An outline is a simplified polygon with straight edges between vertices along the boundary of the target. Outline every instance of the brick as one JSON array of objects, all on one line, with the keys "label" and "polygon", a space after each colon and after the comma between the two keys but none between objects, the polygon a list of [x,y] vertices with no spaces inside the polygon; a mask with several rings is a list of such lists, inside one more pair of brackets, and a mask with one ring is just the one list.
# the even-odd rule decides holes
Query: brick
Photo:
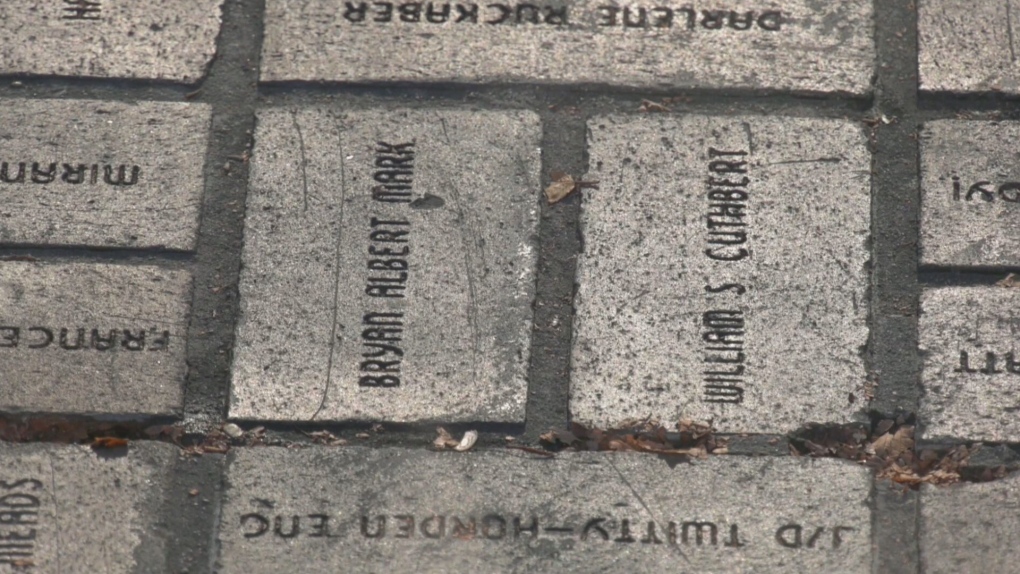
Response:
[{"label": "brick", "polygon": [[509,572],[624,573],[682,570],[693,572],[871,572],[870,479],[867,469],[844,461],[777,458],[714,457],[691,464],[677,464],[649,455],[609,453],[563,453],[548,459],[508,452],[438,453],[421,450],[349,448],[337,449],[238,449],[232,452],[219,531],[221,573],[260,574],[286,570],[365,572]]},{"label": "brick", "polygon": [[309,108],[301,111],[267,110],[259,113],[246,215],[240,311],[233,375],[230,417],[268,420],[523,421],[535,275],[541,127],[531,112],[369,110],[342,114]]},{"label": "brick", "polygon": [[997,2],[973,2],[966,0],[918,0],[919,81],[921,90],[932,92],[994,92],[1020,93],[1020,75],[1017,71],[1017,51],[1015,33],[1020,22],[1020,9],[1009,1]]},{"label": "brick", "polygon": [[1020,211],[1020,175],[1010,143],[1020,136],[1020,123],[941,120],[926,124],[922,133],[921,148],[921,249],[920,261],[922,265],[957,267],[1020,267],[1020,226],[1017,222]]},{"label": "brick", "polygon": [[112,574],[166,571],[163,534],[158,531],[160,500],[177,449],[169,445],[133,443],[125,456],[101,456],[84,446],[33,445],[0,443],[0,553],[0,572],[100,572]]},{"label": "brick", "polygon": [[193,84],[203,77],[215,53],[215,41],[219,32],[221,0],[175,0],[171,2],[134,2],[119,0],[71,0],[39,2],[35,0],[5,0],[0,7],[0,32],[6,40],[0,50],[0,74],[30,74],[34,75],[165,80]]},{"label": "brick", "polygon": [[144,102],[132,104],[86,100],[10,100],[0,110],[0,137],[4,141],[0,163],[0,243],[17,244],[194,250],[203,190],[203,171],[210,118],[210,107],[203,104]]},{"label": "brick", "polygon": [[1016,475],[1000,481],[981,484],[966,483],[943,487],[923,485],[921,491],[920,544],[921,571],[927,574],[953,574],[961,572],[1010,572],[1020,559],[1020,531],[1017,527],[1016,517],[1020,507],[1020,484]]},{"label": "brick", "polygon": [[0,263],[0,368],[5,383],[0,389],[0,410],[73,414],[172,415],[180,411],[186,371],[185,340],[192,282],[189,272],[155,267],[80,263],[39,263],[4,261]]},{"label": "brick", "polygon": [[1016,325],[1020,323],[1020,290],[995,286],[928,288],[921,295],[921,314],[918,324],[922,363],[922,385],[924,390],[920,411],[925,438],[949,438],[998,442],[1020,442],[1020,421],[1015,414],[1020,406],[1014,398],[1020,390],[1020,356],[1016,355]]},{"label": "brick", "polygon": [[687,116],[682,118],[612,116],[593,119],[589,124],[590,180],[599,181],[599,189],[584,193],[582,208],[583,255],[579,260],[572,364],[571,411],[578,420],[603,426],[650,415],[668,421],[683,417],[712,421],[724,432],[789,432],[808,422],[848,422],[863,404],[866,376],[862,355],[868,337],[867,318],[870,163],[862,130],[849,121],[801,118]]},{"label": "brick", "polygon": [[407,2],[348,2],[343,9],[330,0],[268,0],[261,72],[262,82],[303,81],[363,82],[572,83],[654,87],[740,88],[859,94],[869,93],[875,59],[871,1],[818,2],[811,0],[789,0],[782,5],[754,0],[731,0],[724,5],[695,2],[693,6],[648,5],[621,7],[593,0],[535,3]]}]

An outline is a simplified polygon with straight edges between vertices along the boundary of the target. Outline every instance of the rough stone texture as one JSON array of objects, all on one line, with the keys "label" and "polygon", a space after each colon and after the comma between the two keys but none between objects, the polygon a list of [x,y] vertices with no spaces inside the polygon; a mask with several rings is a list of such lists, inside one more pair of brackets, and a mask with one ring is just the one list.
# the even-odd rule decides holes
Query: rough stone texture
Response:
[{"label": "rough stone texture", "polygon": [[1017,50],[1015,34],[1020,32],[1020,6],[1013,0],[978,2],[970,0],[918,0],[919,82],[923,91],[964,92],[991,91],[1013,93],[1020,93],[1020,69],[1017,65]]},{"label": "rough stone texture", "polygon": [[[235,354],[230,415],[235,418],[284,420],[523,421],[535,275],[541,125],[531,112],[442,111],[438,112],[379,110],[344,113],[325,110],[273,110],[259,113],[245,227],[240,313]],[[398,178],[413,180],[411,192],[397,203],[373,200],[373,191],[394,176],[385,174],[394,160],[377,154],[378,142],[394,145],[413,142],[413,166]],[[399,272],[368,269],[382,260],[407,261],[405,289],[380,291],[373,278],[398,279]],[[385,243],[386,233],[406,231],[397,241]],[[383,385],[363,386],[382,376],[393,377]],[[389,313],[375,318],[375,326],[367,318],[369,313]],[[400,297],[368,296],[370,287],[375,294],[404,295]],[[371,224],[372,219],[409,223]],[[363,341],[374,336],[375,347],[364,346]]]},{"label": "rough stone texture", "polygon": [[0,244],[82,245],[96,247],[161,247],[178,250],[194,250],[203,190],[203,170],[211,108],[203,104],[141,102],[132,104],[84,100],[24,100],[5,103],[0,112]]},{"label": "rough stone texture", "polygon": [[[923,395],[920,414],[925,438],[951,437],[955,439],[1020,442],[1020,418],[1016,415],[1020,407],[1020,358],[1017,354],[1016,335],[1020,330],[1020,290],[998,287],[980,286],[926,289],[921,296],[922,313],[919,319],[919,342],[923,359],[922,374]],[[967,353],[967,364],[963,366],[961,353]],[[990,365],[988,353],[994,354],[994,363]]]},{"label": "rough stone texture", "polygon": [[1015,475],[1001,481],[979,484],[960,484],[944,487],[922,486],[920,530],[921,571],[925,574],[955,574],[965,572],[1012,572],[1020,559],[1020,530],[1017,526],[1017,517],[1020,512],[1020,476]]},{"label": "rough stone texture", "polygon": [[[155,267],[81,263],[51,264],[6,261],[0,262],[0,370],[4,384],[0,388],[0,411],[53,412],[84,414],[173,414],[181,409],[182,387],[187,370],[185,360],[185,342],[192,279],[188,272]],[[144,341],[137,340],[144,331]]]},{"label": "rough stone texture", "polygon": [[[869,471],[844,461],[783,458],[770,459],[735,457],[676,464],[653,456],[615,453],[570,453],[548,459],[508,452],[440,453],[391,449],[240,449],[232,451],[219,533],[221,547],[217,572],[255,574],[281,571],[408,572],[576,573],[689,572],[815,572],[870,573]],[[693,522],[715,523],[719,535],[713,541],[709,524],[704,525],[699,546]],[[801,548],[784,547],[776,540],[778,530],[791,545],[796,545],[796,524],[801,528]],[[371,539],[362,532],[376,534],[380,515],[386,532]],[[852,528],[839,531],[839,548],[834,548],[834,528]],[[445,523],[440,537],[439,516]],[[473,518],[476,531],[467,530]],[[525,529],[535,523],[535,534]]]},{"label": "rough stone texture", "polygon": [[[540,2],[536,25],[525,3],[508,3],[512,11],[506,24],[486,24],[507,10],[479,2],[476,24],[463,14],[473,3],[450,4],[450,17],[443,23],[442,3],[434,3],[431,18],[424,1],[417,22],[412,22],[415,2],[369,3],[363,22],[351,23],[357,16],[339,8],[332,0],[268,0],[260,79],[269,82],[295,80],[353,82],[383,81],[585,83],[651,87],[655,86],[766,89],[863,94],[869,92],[874,63],[872,8],[870,0],[821,1],[793,0],[779,4],[770,1],[732,0],[724,10],[696,2],[697,20],[688,28],[689,15],[681,10],[632,6],[615,14],[616,25],[599,25],[611,21],[609,11],[599,11],[606,3],[594,0]],[[557,25],[556,6],[567,8],[567,25]],[[640,23],[644,11],[643,27],[623,27],[624,17],[632,24]],[[767,30],[775,27],[777,9],[782,14],[778,30]],[[751,11],[753,22],[745,19]]]},{"label": "rough stone texture", "polygon": [[922,133],[921,154],[921,265],[958,266],[1020,266],[1020,169],[1018,162],[1020,155],[1010,143],[1020,138],[1020,122],[979,122],[944,120],[927,123]]},{"label": "rough stone texture", "polygon": [[4,0],[0,5],[0,27],[4,40],[0,48],[0,74],[19,74],[152,79],[194,83],[202,78],[215,52],[215,42],[220,26],[220,0],[180,0],[153,2],[139,2],[132,0],[51,1],[25,0]]},{"label": "rough stone texture", "polygon": [[[584,193],[582,220],[584,252],[579,261],[571,387],[571,411],[576,419],[603,425],[642,417],[711,419],[724,432],[788,432],[808,422],[847,422],[859,407],[848,395],[861,397],[866,375],[861,355],[867,339],[867,311],[870,163],[862,131],[850,121],[799,118],[703,117],[665,118],[614,116],[589,121],[590,169],[587,179],[599,181],[599,190]],[[709,194],[745,190],[748,199],[729,201]],[[710,235],[746,230],[745,244],[721,245],[710,241],[740,241],[736,235]],[[717,328],[706,327],[706,312],[733,313],[713,320]],[[747,165],[715,163],[716,172],[710,172],[710,161],[747,161]],[[707,217],[710,209],[745,215]],[[743,388],[742,404],[708,402],[740,398],[738,388]],[[709,157],[711,150],[748,154]],[[709,259],[708,250],[718,257],[745,258],[731,261]],[[730,168],[747,170],[746,174],[718,173]]]},{"label": "rough stone texture", "polygon": [[175,447],[154,443],[133,443],[125,456],[101,456],[86,446],[19,445],[0,443],[0,533],[0,571],[52,573],[73,572],[101,572],[106,573],[163,572],[165,535],[157,528],[159,505],[153,503],[161,494],[176,451]]}]

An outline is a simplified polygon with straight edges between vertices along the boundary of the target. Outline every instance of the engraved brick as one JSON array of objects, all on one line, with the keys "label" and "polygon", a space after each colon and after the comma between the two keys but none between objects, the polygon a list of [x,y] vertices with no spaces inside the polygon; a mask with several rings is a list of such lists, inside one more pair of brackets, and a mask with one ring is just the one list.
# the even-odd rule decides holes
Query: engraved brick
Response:
[{"label": "engraved brick", "polygon": [[4,41],[0,47],[0,74],[18,74],[151,79],[193,83],[202,79],[215,52],[215,41],[219,31],[221,0],[177,0],[162,2],[139,2],[119,0],[5,0],[0,5],[0,28]]},{"label": "engraved brick", "polygon": [[523,421],[535,274],[541,126],[531,112],[435,111],[378,110],[346,113],[309,109],[259,112],[245,226],[240,317],[237,333],[230,414],[234,418],[284,420]]},{"label": "engraved brick", "polygon": [[85,100],[9,100],[0,110],[0,244],[73,245],[96,247],[165,248],[175,250],[194,250],[203,190],[202,178],[210,116],[209,105],[147,102],[131,104]]},{"label": "engraved brick", "polygon": [[944,120],[927,123],[922,133],[921,152],[922,185],[920,263],[924,265],[962,267],[1020,266],[1020,173],[1012,143],[1020,137],[1020,122],[988,122]]},{"label": "engraved brick", "polygon": [[921,296],[922,313],[919,319],[919,343],[923,357],[922,376],[923,392],[920,413],[925,438],[949,438],[1003,442],[1020,442],[1020,419],[1016,416],[1020,407],[1020,348],[1016,344],[1016,335],[1020,320],[1020,290],[995,286],[974,286],[926,289]]},{"label": "engraved brick", "polygon": [[592,83],[631,86],[765,89],[868,94],[874,63],[872,8],[870,0],[831,2],[792,0],[779,4],[755,0],[731,0],[721,3],[619,5],[595,0],[495,3],[453,2],[345,2],[343,9],[331,0],[268,0],[260,79],[266,82],[293,81],[380,82],[407,81],[490,83]]},{"label": "engraved brick", "polygon": [[233,450],[219,531],[221,573],[262,574],[281,570],[365,572],[510,572],[617,573],[669,571],[700,572],[870,572],[871,551],[868,471],[860,466],[836,460],[725,458],[677,464],[649,455],[606,453],[562,453],[552,460],[506,452],[437,453],[420,450],[341,448]]},{"label": "engraved brick", "polygon": [[0,263],[0,369],[4,383],[0,388],[0,410],[84,414],[171,415],[180,410],[185,373],[185,340],[190,302],[191,279],[189,272],[146,266],[74,263],[52,264],[6,261]]},{"label": "engraved brick", "polygon": [[923,485],[921,490],[920,547],[921,572],[925,574],[955,574],[963,572],[1009,572],[1015,570],[1020,557],[1020,531],[1017,527],[1017,517],[1020,512],[1020,477],[1012,476],[1003,480],[984,484],[965,483],[942,487]]},{"label": "engraved brick", "polygon": [[693,116],[670,118],[613,116],[593,119],[589,124],[590,180],[600,181],[599,189],[584,193],[582,220],[584,251],[579,261],[571,388],[571,411],[579,420],[604,425],[651,415],[668,421],[683,417],[713,421],[727,432],[788,432],[808,422],[847,422],[860,407],[866,378],[862,355],[868,336],[867,311],[870,163],[861,129],[849,121],[827,119]]},{"label": "engraved brick", "polygon": [[1020,8],[1010,0],[994,2],[975,2],[968,0],[918,0],[919,81],[922,91],[945,92],[995,92],[1020,93],[1020,74],[1017,67],[1016,33],[1020,30]]},{"label": "engraved brick", "polygon": [[132,443],[126,456],[99,456],[88,447],[0,443],[0,572],[100,572],[112,574],[127,574],[140,571],[157,572],[167,571],[158,514],[165,481],[176,455],[176,449],[169,445]]}]

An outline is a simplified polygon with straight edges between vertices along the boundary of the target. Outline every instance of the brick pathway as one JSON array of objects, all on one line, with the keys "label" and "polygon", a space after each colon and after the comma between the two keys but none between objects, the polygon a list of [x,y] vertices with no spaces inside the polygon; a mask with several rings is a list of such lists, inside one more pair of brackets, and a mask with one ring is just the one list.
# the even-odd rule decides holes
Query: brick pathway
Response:
[{"label": "brick pathway", "polygon": [[[1014,35],[1020,4],[955,0],[609,3],[590,0],[509,3],[298,0],[5,0],[0,9],[0,389],[0,573],[541,572],[1011,572],[1019,559],[1020,455],[1018,325],[1020,171],[1016,166],[1018,70]],[[540,434],[576,423],[599,429],[650,416],[670,426],[682,419],[712,421],[724,450],[692,460],[650,452],[539,452]],[[863,444],[917,426],[898,463],[968,452],[958,484],[905,486],[856,461],[790,453],[832,454],[812,423]],[[432,446],[439,425],[457,437],[478,430],[478,442],[466,453]],[[585,184],[564,200],[549,204],[541,191],[564,173]]]}]

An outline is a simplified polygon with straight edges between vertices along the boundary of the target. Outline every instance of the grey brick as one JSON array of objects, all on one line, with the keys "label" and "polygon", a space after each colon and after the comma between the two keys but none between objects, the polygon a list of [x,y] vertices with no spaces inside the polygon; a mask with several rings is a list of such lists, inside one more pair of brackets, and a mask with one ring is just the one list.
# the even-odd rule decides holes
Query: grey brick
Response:
[{"label": "grey brick", "polygon": [[[863,94],[869,92],[874,63],[872,8],[870,0],[831,2],[792,0],[781,5],[753,0],[732,0],[723,6],[697,2],[686,7],[620,6],[595,0],[555,1],[541,3],[407,2],[350,2],[346,10],[330,0],[268,0],[260,79],[267,82],[299,80],[348,82],[411,81],[489,83],[590,83],[648,87],[746,88]],[[469,15],[477,11],[474,23]]]},{"label": "grey brick", "polygon": [[868,336],[867,316],[870,162],[862,131],[850,121],[800,118],[686,116],[681,118],[611,116],[589,122],[590,179],[599,181],[599,190],[584,192],[582,222],[584,252],[579,262],[572,364],[571,411],[578,420],[603,425],[642,417],[711,419],[724,432],[788,432],[808,422],[848,422],[861,407],[866,379],[862,355]]},{"label": "grey brick", "polygon": [[170,445],[133,443],[125,456],[99,456],[86,446],[28,445],[0,444],[0,568],[5,572],[100,572],[112,574],[165,571],[165,534],[159,533],[159,501],[176,452]]},{"label": "grey brick", "polygon": [[1017,49],[1014,31],[1020,23],[1020,7],[1013,5],[1011,0],[995,2],[975,2],[968,0],[918,0],[919,81],[921,90],[955,92],[959,93],[997,91],[1020,94],[1020,75],[1017,71]]},{"label": "grey brick", "polygon": [[203,104],[142,102],[133,104],[87,100],[10,100],[0,110],[0,243],[146,248],[159,247],[177,250],[194,250],[203,192],[203,170],[211,108]]},{"label": "grey brick", "polygon": [[5,0],[0,7],[0,30],[5,40],[0,48],[0,74],[20,74],[151,79],[193,83],[201,79],[215,53],[215,41],[219,31],[221,0],[178,0],[163,2],[137,2],[110,0],[70,0],[39,2],[35,0]]},{"label": "grey brick", "polygon": [[1020,531],[1017,527],[1017,517],[1020,510],[1020,477],[1014,475],[1004,480],[985,484],[959,484],[946,487],[922,486],[921,497],[920,543],[922,574],[954,574],[962,572],[1009,572],[1015,569],[1020,557]]},{"label": "grey brick", "polygon": [[0,408],[4,411],[75,413],[73,414],[172,415],[181,409],[183,383],[186,374],[185,343],[192,279],[188,272],[154,267],[79,263],[51,264],[5,261],[0,262],[0,369],[5,383],[0,387]]},{"label": "grey brick", "polygon": [[529,112],[375,110],[344,113],[313,109],[260,111],[246,215],[240,312],[233,372],[231,418],[276,420],[523,421],[535,275],[541,128],[537,117]]},{"label": "grey brick", "polygon": [[1020,418],[1016,417],[1020,406],[1017,394],[1020,389],[1020,357],[1016,356],[1016,334],[1020,321],[1020,290],[988,286],[925,289],[921,296],[922,313],[919,319],[919,343],[923,359],[922,382],[924,389],[920,412],[926,438],[949,437],[958,439],[1020,442]]},{"label": "grey brick", "polygon": [[962,267],[971,266],[1020,266],[1020,174],[1011,142],[1020,137],[1020,123],[941,120],[926,124],[922,133],[921,154],[921,265]]},{"label": "grey brick", "polygon": [[335,449],[239,449],[232,452],[219,531],[219,573],[262,574],[281,570],[368,572],[615,573],[667,571],[704,572],[870,572],[871,552],[868,471],[859,465],[833,460],[716,457],[690,464],[670,462],[654,456],[612,453],[564,453],[548,459],[508,452],[437,453],[420,450],[351,448]]}]

